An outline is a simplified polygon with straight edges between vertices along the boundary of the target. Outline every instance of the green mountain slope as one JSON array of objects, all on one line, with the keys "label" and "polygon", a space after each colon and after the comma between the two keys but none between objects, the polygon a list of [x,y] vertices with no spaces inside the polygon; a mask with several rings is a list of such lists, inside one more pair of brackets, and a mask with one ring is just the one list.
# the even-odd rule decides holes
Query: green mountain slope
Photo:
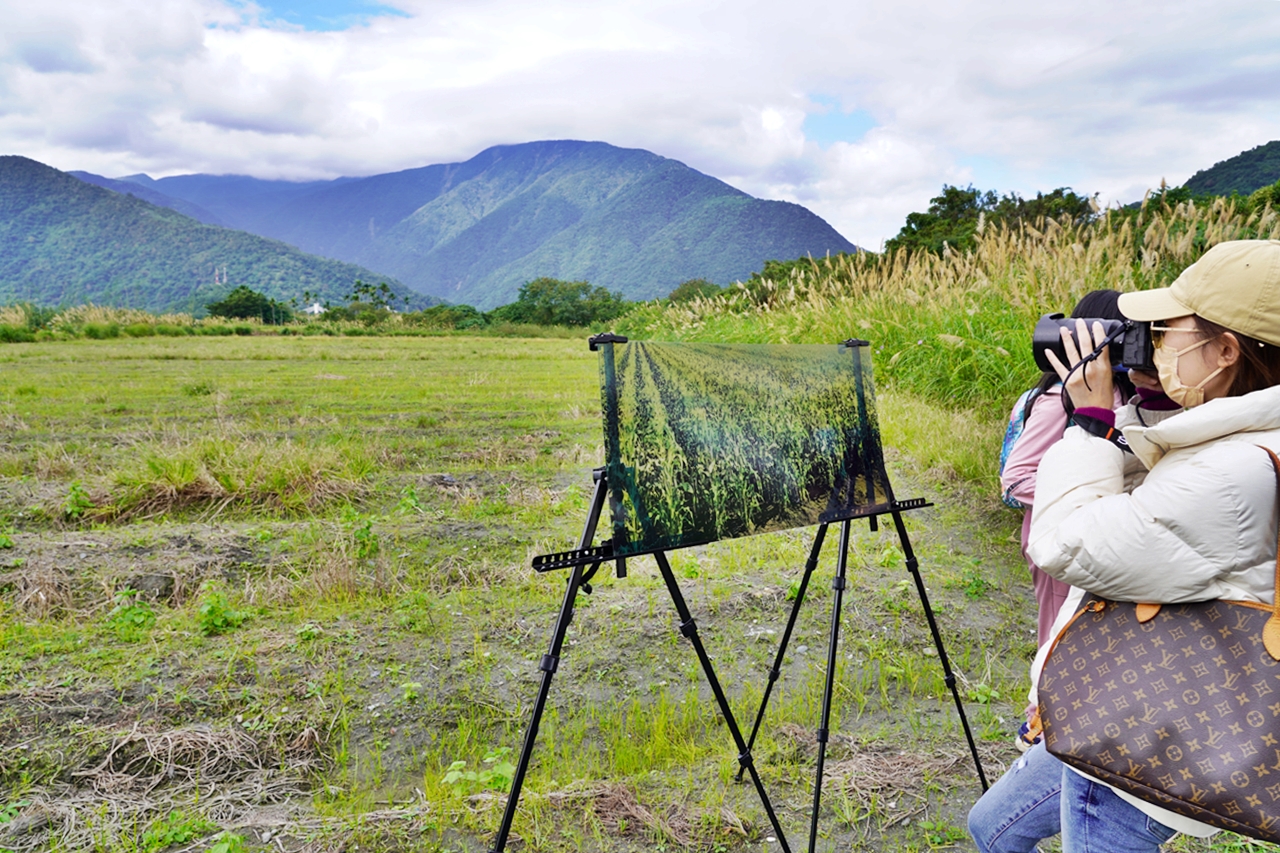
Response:
[{"label": "green mountain slope", "polygon": [[[390,279],[357,266],[312,256],[284,244],[240,231],[205,225],[173,211],[83,181],[25,157],[0,156],[0,302],[25,301],[54,305],[90,302],[160,311],[198,309],[240,284],[285,301],[308,291],[335,301],[348,292],[357,278],[375,282]],[[409,292],[396,282],[398,293]]]},{"label": "green mountain slope", "polygon": [[241,176],[182,176],[149,182],[157,191],[198,204],[228,223],[319,253],[382,270],[422,292],[488,309],[513,300],[520,285],[541,276],[587,280],[637,299],[665,295],[684,279],[703,278],[722,283],[747,277],[767,260],[853,251],[857,248],[814,214],[799,205],[759,200],[676,161],[637,149],[625,149],[598,142],[552,141],[489,148],[471,160],[319,185],[261,181]]},{"label": "green mountain slope", "polygon": [[1226,195],[1236,192],[1242,195],[1247,195],[1260,188],[1280,181],[1280,141],[1272,141],[1215,164],[1210,168],[1198,172],[1183,186],[1198,193]]}]

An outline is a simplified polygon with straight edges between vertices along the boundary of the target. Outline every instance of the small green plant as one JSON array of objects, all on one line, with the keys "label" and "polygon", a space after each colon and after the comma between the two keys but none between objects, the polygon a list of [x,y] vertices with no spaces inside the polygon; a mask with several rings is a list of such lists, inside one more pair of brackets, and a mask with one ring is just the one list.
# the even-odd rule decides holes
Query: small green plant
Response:
[{"label": "small green plant", "polygon": [[205,380],[200,382],[183,385],[181,390],[185,395],[193,397],[207,396],[212,394],[217,389],[211,381]]},{"label": "small green plant", "polygon": [[971,686],[969,690],[969,698],[977,704],[988,705],[1001,699],[1000,693],[982,681]]},{"label": "small green plant", "polygon": [[924,821],[920,824],[926,834],[926,838],[930,846],[949,846],[969,838],[966,830],[952,825],[942,820],[935,821]]},{"label": "small green plant", "polygon": [[887,588],[881,591],[882,601],[887,610],[896,614],[904,613],[912,608],[912,600],[911,592],[914,586],[910,579],[904,578],[897,581]]},{"label": "small green plant", "polygon": [[64,517],[70,520],[77,520],[81,518],[96,506],[88,492],[78,479],[70,484],[68,495],[62,506]]},{"label": "small green plant", "polygon": [[146,636],[155,623],[157,616],[149,602],[139,599],[137,591],[127,588],[116,595],[116,605],[107,617],[107,622],[119,639],[125,642],[136,642]]},{"label": "small green plant", "polygon": [[962,574],[961,579],[961,587],[967,598],[974,599],[984,598],[991,589],[991,583],[975,568],[966,568]]},{"label": "small green plant", "polygon": [[202,586],[203,595],[198,610],[198,621],[200,632],[206,636],[221,635],[237,628],[249,617],[248,613],[233,608],[225,591],[221,590],[209,582]]},{"label": "small green plant", "polygon": [[207,849],[206,853],[246,853],[247,849],[245,838],[241,835],[229,833],[224,833],[218,837],[213,845]]},{"label": "small green plant", "polygon": [[415,701],[419,698],[421,689],[423,685],[419,682],[414,681],[401,684],[402,696],[403,703],[411,703]]},{"label": "small green plant", "polygon": [[467,770],[467,762],[459,760],[450,765],[442,780],[444,784],[453,788],[456,793],[467,794],[483,790],[504,790],[510,787],[515,767],[506,757],[511,752],[509,747],[500,747],[490,751],[483,757],[482,762],[486,766],[477,770]]},{"label": "small green plant", "polygon": [[185,844],[217,830],[217,825],[197,817],[192,817],[181,811],[174,811],[153,823],[143,834],[138,848],[141,853],[156,853],[177,844]]},{"label": "small green plant", "polygon": [[901,565],[904,559],[902,552],[896,545],[888,544],[878,554],[876,560],[877,565],[883,568],[889,568],[894,566]]},{"label": "small green plant", "polygon": [[379,536],[372,530],[372,520],[367,518],[362,519],[360,515],[350,511],[345,519],[351,530],[351,535],[355,545],[356,556],[360,559],[368,559],[378,555],[380,548]]},{"label": "small green plant", "polygon": [[15,547],[15,543],[10,532],[4,531],[0,531],[0,549],[9,549]]},{"label": "small green plant", "polygon": [[22,809],[31,804],[26,800],[19,800],[9,802],[0,806],[0,825],[8,824],[16,820]]},{"label": "small green plant", "polygon": [[419,498],[414,487],[411,485],[405,487],[402,491],[402,496],[396,507],[396,511],[404,514],[415,513],[421,514],[423,511]]},{"label": "small green plant", "polygon": [[312,622],[308,622],[295,629],[295,635],[301,642],[310,642],[319,638],[323,633],[322,627]]}]

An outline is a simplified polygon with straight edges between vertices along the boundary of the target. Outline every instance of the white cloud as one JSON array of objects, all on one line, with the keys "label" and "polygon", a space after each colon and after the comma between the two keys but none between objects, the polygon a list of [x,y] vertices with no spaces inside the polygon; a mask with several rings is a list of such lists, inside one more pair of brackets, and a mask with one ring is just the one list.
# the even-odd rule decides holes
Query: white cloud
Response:
[{"label": "white cloud", "polygon": [[[1126,202],[1165,177],[1172,183],[1241,150],[1280,137],[1280,6],[1271,0],[1040,4],[1013,7],[993,0],[723,3],[704,0],[592,3],[581,0],[407,0],[390,3],[408,16],[375,15],[346,30],[317,32],[282,23],[285,10],[209,0],[0,2],[7,23],[0,37],[0,148],[59,166],[107,173],[240,172],[266,177],[306,178],[372,173],[469,158],[488,145],[552,138],[597,139],[672,156],[754,194],[805,203],[856,242],[875,247],[948,181],[1027,193],[1067,185]],[[836,103],[873,117],[877,126],[848,142],[818,143],[804,136],[804,117]]]}]

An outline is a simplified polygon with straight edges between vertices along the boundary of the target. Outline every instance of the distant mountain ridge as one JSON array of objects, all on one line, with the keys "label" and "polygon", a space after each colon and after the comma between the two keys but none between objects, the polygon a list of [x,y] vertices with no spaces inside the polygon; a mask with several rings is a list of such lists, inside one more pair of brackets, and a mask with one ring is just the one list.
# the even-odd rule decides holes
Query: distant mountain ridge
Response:
[{"label": "distant mountain ridge", "polygon": [[513,300],[522,283],[543,276],[592,282],[638,300],[665,295],[684,279],[703,278],[723,284],[747,277],[767,260],[856,251],[856,247],[815,214],[799,205],[758,199],[683,164],[640,149],[623,149],[601,142],[551,141],[492,147],[463,163],[441,164],[368,177],[301,183],[260,180],[243,176],[185,175],[154,180],[140,174],[119,179],[192,203],[231,226],[286,242],[308,251],[386,272],[421,292],[487,309]]},{"label": "distant mountain ridge", "polygon": [[359,266],[309,255],[286,244],[248,233],[205,224],[134,196],[107,189],[22,156],[0,156],[0,302],[27,301],[53,306],[94,303],[159,311],[197,311],[241,284],[285,302],[306,292],[339,302],[358,278],[373,283],[387,281],[400,296],[409,296],[421,308],[434,300],[409,292],[402,284]]},{"label": "distant mountain ridge", "polygon": [[1233,192],[1245,195],[1280,181],[1280,141],[1271,141],[1220,162],[1209,168],[1196,172],[1183,186],[1196,192],[1217,195],[1229,195]]},{"label": "distant mountain ridge", "polygon": [[171,197],[142,184],[128,181],[112,179],[84,171],[71,171],[67,173],[80,180],[118,193],[131,195],[156,206],[168,208],[205,224],[225,227],[225,223],[212,214],[194,203],[181,199]]}]

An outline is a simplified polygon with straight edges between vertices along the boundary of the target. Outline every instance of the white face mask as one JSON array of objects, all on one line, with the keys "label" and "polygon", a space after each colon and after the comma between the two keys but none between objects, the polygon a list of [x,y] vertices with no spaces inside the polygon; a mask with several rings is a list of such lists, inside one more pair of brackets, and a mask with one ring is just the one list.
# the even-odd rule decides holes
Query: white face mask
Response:
[{"label": "white face mask", "polygon": [[1204,386],[1225,369],[1222,365],[1193,386],[1184,385],[1178,373],[1178,363],[1179,357],[1202,347],[1209,343],[1213,339],[1207,338],[1196,343],[1178,350],[1174,350],[1165,345],[1155,348],[1153,358],[1161,384],[1169,398],[1183,407],[1188,409],[1200,405],[1204,402]]}]

